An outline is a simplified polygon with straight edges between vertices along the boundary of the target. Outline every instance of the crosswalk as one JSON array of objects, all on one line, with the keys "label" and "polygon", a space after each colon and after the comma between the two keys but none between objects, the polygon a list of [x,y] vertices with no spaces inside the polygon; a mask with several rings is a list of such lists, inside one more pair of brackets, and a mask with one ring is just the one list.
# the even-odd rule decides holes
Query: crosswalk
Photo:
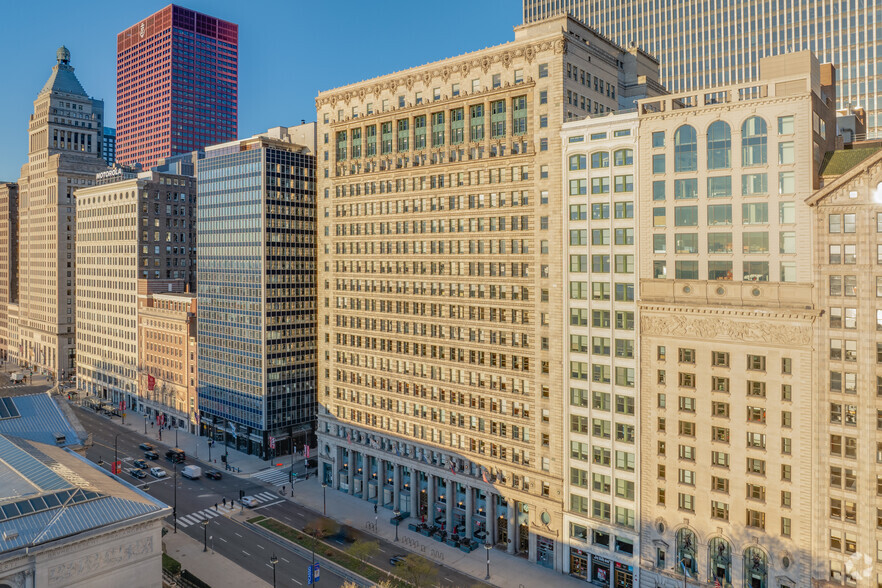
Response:
[{"label": "crosswalk", "polygon": [[280,468],[270,468],[253,474],[251,477],[276,486],[288,485],[290,482],[289,473],[290,469]]},{"label": "crosswalk", "polygon": [[[232,506],[232,503],[228,503],[227,506],[218,505],[216,510],[213,506],[200,511],[177,517],[177,523],[179,527],[185,528],[191,525],[200,525],[202,521],[211,519],[219,516],[232,514],[240,509],[240,505]],[[268,503],[280,499],[280,496],[269,492],[263,492],[252,496],[260,503]]]}]

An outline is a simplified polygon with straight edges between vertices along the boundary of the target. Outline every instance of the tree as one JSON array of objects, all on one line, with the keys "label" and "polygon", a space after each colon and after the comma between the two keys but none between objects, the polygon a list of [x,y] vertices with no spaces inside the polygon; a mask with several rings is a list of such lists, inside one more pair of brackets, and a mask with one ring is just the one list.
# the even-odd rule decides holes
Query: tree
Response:
[{"label": "tree", "polygon": [[339,532],[339,525],[331,519],[325,518],[320,518],[315,520],[314,520],[304,527],[304,532],[318,539],[322,539],[334,535]]},{"label": "tree", "polygon": [[367,541],[357,540],[348,548],[347,553],[353,557],[359,560],[362,566],[366,564],[368,559],[375,555],[379,550],[379,541]]},{"label": "tree", "polygon": [[434,584],[438,571],[434,564],[428,560],[416,554],[410,554],[396,564],[399,569],[399,573],[407,581],[412,584],[414,588],[420,588]]}]

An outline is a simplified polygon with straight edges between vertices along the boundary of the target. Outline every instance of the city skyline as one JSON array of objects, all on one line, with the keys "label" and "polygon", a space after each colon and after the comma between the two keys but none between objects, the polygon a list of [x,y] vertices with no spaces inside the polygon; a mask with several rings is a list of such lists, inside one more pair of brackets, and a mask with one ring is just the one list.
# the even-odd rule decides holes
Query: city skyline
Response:
[{"label": "city skyline", "polygon": [[[521,23],[520,3],[497,0],[477,4],[456,0],[447,4],[451,13],[468,11],[471,16],[430,44],[419,42],[435,17],[429,4],[424,7],[398,0],[389,3],[384,11],[360,11],[358,18],[340,19],[340,12],[358,6],[354,1],[332,4],[310,3],[296,8],[279,0],[261,2],[265,13],[273,13],[272,23],[290,20],[303,35],[293,46],[288,33],[268,34],[264,21],[255,15],[254,6],[227,1],[193,0],[175,4],[238,24],[240,37],[238,137],[247,137],[276,125],[314,120],[315,97],[319,92],[356,79],[366,79],[462,53],[469,47],[497,45],[507,40],[513,28]],[[31,114],[34,88],[43,86],[45,57],[64,44],[75,57],[78,78],[93,97],[104,100],[107,126],[116,127],[116,72],[117,34],[171,3],[163,0],[137,4],[118,4],[103,0],[89,5],[94,12],[91,25],[103,28],[87,35],[71,34],[68,22],[62,18],[46,19],[46,15],[70,9],[59,1],[43,2],[41,11],[26,3],[3,7],[3,17],[19,24],[0,39],[0,53],[17,56],[3,65],[6,78],[18,81],[7,87],[0,101],[0,135],[10,139],[0,144],[0,181],[15,181],[27,156],[26,119]],[[339,39],[364,38],[364,30],[382,30],[392,14],[407,33],[389,37],[375,36],[371,49],[372,60],[345,58],[349,45],[327,42],[322,23],[333,19]],[[325,47],[320,60],[292,59],[292,46]],[[278,76],[279,71],[291,71],[291,76]]]}]

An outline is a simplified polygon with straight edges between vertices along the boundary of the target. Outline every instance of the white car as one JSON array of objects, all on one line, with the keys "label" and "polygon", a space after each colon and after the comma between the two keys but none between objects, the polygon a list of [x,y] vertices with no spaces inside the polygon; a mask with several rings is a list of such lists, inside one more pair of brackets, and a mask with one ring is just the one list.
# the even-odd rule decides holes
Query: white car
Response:
[{"label": "white car", "polygon": [[241,503],[245,506],[252,508],[258,506],[259,502],[255,497],[251,496],[245,496],[241,499]]},{"label": "white car", "polygon": [[166,477],[167,473],[166,472],[163,468],[159,467],[153,467],[149,470],[151,475],[157,478],[161,478]]}]

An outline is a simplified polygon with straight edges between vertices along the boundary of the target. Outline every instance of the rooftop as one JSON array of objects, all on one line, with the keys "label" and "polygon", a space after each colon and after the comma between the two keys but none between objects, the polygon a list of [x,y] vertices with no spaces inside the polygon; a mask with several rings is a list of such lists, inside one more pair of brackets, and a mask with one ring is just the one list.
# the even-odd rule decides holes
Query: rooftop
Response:
[{"label": "rooftop", "polygon": [[122,481],[70,450],[0,434],[0,539],[0,554],[46,543],[72,535],[114,524],[144,517],[165,516],[169,507],[136,488]]},{"label": "rooftop", "polygon": [[823,177],[838,176],[847,172],[875,153],[882,149],[882,145],[873,145],[875,146],[853,149],[843,149],[827,152],[821,165],[819,175]]},{"label": "rooftop", "polygon": [[48,393],[41,393],[28,395],[0,398],[0,435],[9,435],[28,440],[52,445],[56,445],[56,434],[61,434],[65,436],[64,446],[80,445],[81,441],[71,423]]},{"label": "rooftop", "polygon": [[52,68],[52,73],[40,93],[55,92],[78,95],[87,97],[87,95],[74,73],[74,69],[70,64],[70,52],[63,46],[57,50],[57,65]]}]

